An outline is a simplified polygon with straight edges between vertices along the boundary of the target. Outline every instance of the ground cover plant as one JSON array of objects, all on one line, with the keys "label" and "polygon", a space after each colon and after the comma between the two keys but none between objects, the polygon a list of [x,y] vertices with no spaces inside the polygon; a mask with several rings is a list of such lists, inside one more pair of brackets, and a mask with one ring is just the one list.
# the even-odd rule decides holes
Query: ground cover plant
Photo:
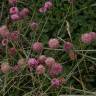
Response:
[{"label": "ground cover plant", "polygon": [[0,0],[0,96],[58,96],[63,94],[68,95],[68,94],[72,95],[73,94],[90,95],[95,96],[96,94],[96,37],[96,0]]}]

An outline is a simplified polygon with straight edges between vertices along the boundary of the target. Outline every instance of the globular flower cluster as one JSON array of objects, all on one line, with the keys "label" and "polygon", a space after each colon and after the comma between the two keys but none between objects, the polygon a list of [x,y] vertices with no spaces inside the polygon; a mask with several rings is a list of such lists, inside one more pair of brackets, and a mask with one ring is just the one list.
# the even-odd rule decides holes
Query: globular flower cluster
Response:
[{"label": "globular flower cluster", "polygon": [[17,64],[20,66],[25,66],[27,61],[25,60],[27,59],[22,58],[18,60]]},{"label": "globular flower cluster", "polygon": [[54,88],[58,88],[60,85],[60,80],[56,78],[55,78],[51,80],[51,86],[56,87]]},{"label": "globular flower cluster", "polygon": [[55,63],[51,68],[49,72],[51,72],[49,74],[53,77],[57,76],[57,75],[63,71],[63,66],[62,68],[61,64],[57,63]]},{"label": "globular flower cluster", "polygon": [[30,26],[34,32],[35,31],[38,29],[38,23],[34,21],[30,23]]},{"label": "globular flower cluster", "polygon": [[31,70],[32,69],[37,67],[39,63],[37,59],[33,58],[29,58],[28,62],[28,66]]},{"label": "globular flower cluster", "polygon": [[65,42],[64,45],[64,51],[67,52],[68,52],[73,49],[73,44],[70,42]]},{"label": "globular flower cluster", "polygon": [[96,33],[94,32],[88,32],[90,33],[85,33],[81,35],[81,41],[86,44],[89,44],[96,40]]},{"label": "globular flower cluster", "polygon": [[9,31],[6,25],[4,25],[0,27],[0,35],[5,38],[9,36]]},{"label": "globular flower cluster", "polygon": [[65,84],[66,84],[66,80],[63,78],[53,78],[51,81],[51,86],[55,88],[58,88],[60,85]]},{"label": "globular flower cluster", "polygon": [[42,65],[38,65],[36,69],[36,73],[39,75],[46,73],[45,72],[45,67]]},{"label": "globular flower cluster", "polygon": [[32,46],[32,50],[36,52],[42,52],[43,48],[43,44],[40,42],[35,42]]},{"label": "globular flower cluster", "polygon": [[10,14],[18,14],[19,13],[19,9],[16,7],[11,7],[9,11]]},{"label": "globular flower cluster", "polygon": [[53,48],[58,48],[60,45],[59,40],[55,38],[51,39],[48,41],[48,43],[49,47],[55,49]]},{"label": "globular flower cluster", "polygon": [[4,73],[8,73],[9,72],[11,68],[9,64],[5,62],[6,63],[2,63],[1,66],[1,71]]},{"label": "globular flower cluster", "polygon": [[45,61],[45,62],[48,68],[49,66],[49,68],[52,67],[53,64],[55,64],[55,59],[51,57],[48,57]]},{"label": "globular flower cluster", "polygon": [[39,7],[39,12],[42,13],[44,13],[53,7],[53,5],[51,1],[49,1],[45,2],[45,3],[40,9]]},{"label": "globular flower cluster", "polygon": [[38,60],[41,64],[45,64],[45,60],[48,58],[44,55],[40,55],[38,58]]}]

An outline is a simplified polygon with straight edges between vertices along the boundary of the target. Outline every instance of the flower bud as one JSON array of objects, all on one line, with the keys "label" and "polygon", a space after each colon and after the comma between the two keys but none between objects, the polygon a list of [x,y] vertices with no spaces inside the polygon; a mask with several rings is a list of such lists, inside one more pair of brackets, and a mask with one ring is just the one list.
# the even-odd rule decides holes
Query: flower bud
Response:
[{"label": "flower bud", "polygon": [[4,25],[0,27],[0,35],[3,37],[8,37],[9,35],[9,31],[6,25]]},{"label": "flower bud", "polygon": [[81,40],[83,43],[88,44],[92,43],[93,39],[91,34],[87,33],[81,35]]},{"label": "flower bud", "polygon": [[35,52],[42,52],[43,50],[43,44],[40,42],[35,42],[32,46],[32,50]]},{"label": "flower bud", "polygon": [[29,58],[28,63],[28,67],[31,69],[36,68],[38,65],[38,61],[34,58]]},{"label": "flower bud", "polygon": [[51,80],[51,83],[52,87],[57,88],[60,86],[60,80],[56,78],[55,78]]},{"label": "flower bud", "polygon": [[64,51],[67,52],[71,50],[72,50],[73,46],[74,45],[70,42],[65,42],[64,45]]},{"label": "flower bud", "polygon": [[11,67],[10,66],[8,63],[4,63],[2,64],[1,65],[1,71],[4,73],[8,73],[9,72]]},{"label": "flower bud", "polygon": [[38,65],[36,69],[36,73],[39,75],[41,75],[45,73],[45,67],[42,65]]},{"label": "flower bud", "polygon": [[11,7],[9,11],[10,14],[18,14],[19,12],[19,11],[17,7]]},{"label": "flower bud", "polygon": [[52,65],[56,64],[55,63],[55,59],[51,57],[48,57],[45,61],[46,64],[49,68],[53,66]]},{"label": "flower bud", "polygon": [[57,63],[53,65],[49,72],[49,74],[53,77],[57,76],[59,74],[63,71],[63,68],[61,64]]},{"label": "flower bud", "polygon": [[45,1],[44,8],[49,9],[51,9],[53,5],[51,1],[47,1],[46,3]]},{"label": "flower bud", "polygon": [[20,59],[19,59],[17,63],[19,66],[23,66],[26,65],[26,59],[22,58]]},{"label": "flower bud", "polygon": [[22,18],[18,15],[20,14],[13,14],[10,16],[11,20],[16,21],[20,20]]},{"label": "flower bud", "polygon": [[54,38],[55,39],[50,39],[48,43],[49,47],[55,49],[53,48],[58,48],[60,44],[59,45],[59,40]]},{"label": "flower bud", "polygon": [[38,58],[38,60],[41,64],[45,64],[45,60],[48,58],[44,55],[40,55]]}]

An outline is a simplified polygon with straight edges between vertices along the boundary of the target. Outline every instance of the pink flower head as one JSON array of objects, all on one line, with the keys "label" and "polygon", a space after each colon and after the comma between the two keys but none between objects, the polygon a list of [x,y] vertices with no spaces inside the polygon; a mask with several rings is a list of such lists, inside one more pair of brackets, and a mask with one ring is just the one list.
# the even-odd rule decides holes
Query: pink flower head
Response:
[{"label": "pink flower head", "polygon": [[3,39],[2,41],[2,45],[5,46],[8,44],[8,39]]},{"label": "pink flower head", "polygon": [[38,11],[41,13],[45,13],[47,10],[47,8],[43,7],[41,7],[41,9],[40,7]]},{"label": "pink flower head", "polygon": [[22,18],[23,16],[23,18],[29,14],[29,9],[27,8],[23,8],[19,13]]},{"label": "pink flower head", "polygon": [[0,27],[0,35],[3,37],[8,37],[9,35],[9,31],[6,25],[4,25]]},{"label": "pink flower head", "polygon": [[50,39],[48,43],[49,47],[55,49],[53,48],[58,48],[60,44],[59,45],[59,40],[55,38],[54,39]]},{"label": "pink flower head", "polygon": [[14,32],[10,33],[10,39],[14,41],[17,41],[19,37],[19,32],[17,31],[12,31]]},{"label": "pink flower head", "polygon": [[64,45],[64,51],[66,52],[70,51],[73,47],[73,44],[70,42],[65,42]]},{"label": "pink flower head", "polygon": [[8,0],[10,4],[16,4],[17,2],[17,0]]},{"label": "pink flower head", "polygon": [[55,63],[55,59],[51,57],[48,57],[45,61],[46,64],[49,68],[53,66],[52,65],[56,64]]},{"label": "pink flower head", "polygon": [[86,33],[84,34],[82,34],[81,37],[81,41],[84,43],[88,44],[92,43],[93,40],[92,35],[93,34]]},{"label": "pink flower head", "polygon": [[43,51],[43,44],[40,42],[35,42],[32,46],[32,50],[35,52],[39,52]]},{"label": "pink flower head", "polygon": [[17,14],[13,14],[10,16],[11,20],[16,21],[20,20],[22,18],[18,15],[20,14],[15,13]]},{"label": "pink flower head", "polygon": [[11,7],[9,11],[10,14],[18,14],[19,12],[19,11],[17,7]]},{"label": "pink flower head", "polygon": [[96,32],[89,32],[89,33],[92,37],[93,41],[96,40]]},{"label": "pink flower head", "polygon": [[53,5],[51,1],[47,1],[46,3],[45,1],[44,8],[49,9],[51,9]]},{"label": "pink flower head", "polygon": [[17,48],[13,47],[8,50],[10,55],[13,56],[16,54],[16,49]]},{"label": "pink flower head", "polygon": [[38,65],[36,69],[36,73],[39,75],[41,75],[45,73],[45,67],[42,65]]},{"label": "pink flower head", "polygon": [[17,64],[20,66],[26,65],[26,59],[22,58],[18,60]]},{"label": "pink flower head", "polygon": [[52,87],[57,88],[60,86],[60,80],[56,78],[55,78],[51,80],[51,83]]},{"label": "pink flower head", "polygon": [[61,64],[56,64],[58,63],[54,64],[49,72],[52,77],[56,76],[62,72],[63,70],[63,68]]},{"label": "pink flower head", "polygon": [[38,23],[36,22],[32,22],[30,25],[33,31],[38,29]]},{"label": "pink flower head", "polygon": [[35,68],[38,66],[38,61],[34,58],[30,58],[28,61],[28,66],[30,69]]},{"label": "pink flower head", "polygon": [[8,73],[9,72],[11,67],[10,66],[8,63],[4,63],[2,64],[1,65],[1,71],[4,73]]},{"label": "pink flower head", "polygon": [[41,64],[45,64],[45,60],[48,58],[44,55],[40,55],[38,58],[38,60]]}]

